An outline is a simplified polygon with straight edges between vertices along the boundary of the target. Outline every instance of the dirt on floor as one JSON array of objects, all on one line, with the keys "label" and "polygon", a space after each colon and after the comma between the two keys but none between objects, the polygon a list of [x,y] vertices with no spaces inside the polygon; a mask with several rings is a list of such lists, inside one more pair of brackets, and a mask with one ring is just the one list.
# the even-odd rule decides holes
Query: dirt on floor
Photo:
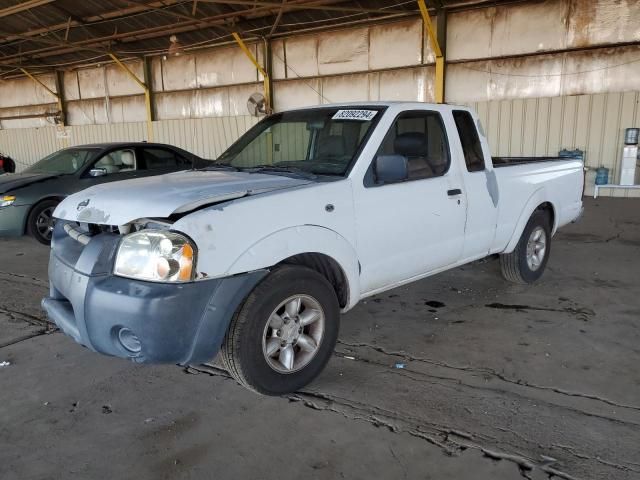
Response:
[{"label": "dirt on floor", "polygon": [[582,222],[564,228],[555,236],[548,268],[540,283],[529,286],[512,285],[502,279],[496,259],[491,258],[367,299],[343,317],[336,354],[322,375],[305,390],[283,398],[260,397],[239,387],[215,363],[187,368],[172,366],[142,366],[92,353],[48,325],[39,306],[47,290],[47,249],[27,238],[0,241],[0,479],[45,479],[320,478],[494,479],[527,478],[640,479],[640,213],[639,200],[601,198],[585,200],[586,214]]}]

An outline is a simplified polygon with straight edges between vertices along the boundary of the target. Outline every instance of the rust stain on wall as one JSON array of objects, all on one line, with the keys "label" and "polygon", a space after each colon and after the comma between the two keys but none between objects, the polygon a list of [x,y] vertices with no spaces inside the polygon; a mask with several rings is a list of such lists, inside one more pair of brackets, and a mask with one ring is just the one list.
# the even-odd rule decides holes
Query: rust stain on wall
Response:
[{"label": "rust stain on wall", "polygon": [[569,42],[573,47],[586,47],[590,45],[590,31],[597,13],[597,3],[592,0],[569,0],[568,16],[566,21],[568,30]]}]

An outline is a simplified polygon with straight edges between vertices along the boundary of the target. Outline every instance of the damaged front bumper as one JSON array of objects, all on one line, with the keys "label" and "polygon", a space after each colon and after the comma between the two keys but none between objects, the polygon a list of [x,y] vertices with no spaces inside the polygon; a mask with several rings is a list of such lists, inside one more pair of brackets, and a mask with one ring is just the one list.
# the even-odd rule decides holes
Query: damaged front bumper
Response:
[{"label": "damaged front bumper", "polygon": [[139,363],[169,363],[188,364],[209,361],[217,354],[232,317],[246,296],[265,275],[268,271],[258,271],[230,277],[184,283],[155,283],[119,277],[112,274],[113,261],[121,235],[104,233],[95,236],[85,245],[70,237],[64,230],[64,222],[58,222],[54,230],[49,267],[50,295],[42,300],[43,308],[60,329],[79,343],[99,353],[130,359]]}]

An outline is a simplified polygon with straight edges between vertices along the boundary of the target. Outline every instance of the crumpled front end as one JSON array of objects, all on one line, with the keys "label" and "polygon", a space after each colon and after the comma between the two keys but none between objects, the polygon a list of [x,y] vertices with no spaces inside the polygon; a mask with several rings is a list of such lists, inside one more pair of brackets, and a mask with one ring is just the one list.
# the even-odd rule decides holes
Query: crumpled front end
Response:
[{"label": "crumpled front end", "polygon": [[60,329],[79,343],[99,353],[126,358],[139,363],[173,363],[184,364],[204,362],[213,358],[219,349],[232,317],[246,296],[265,275],[267,271],[258,271],[226,278],[201,280],[183,283],[165,283],[144,281],[116,276],[112,272],[118,246],[122,236],[114,229],[102,228],[91,233],[88,229],[84,235],[70,234],[82,227],[75,223],[59,221],[54,228],[49,268],[50,295],[42,300],[43,308]]}]

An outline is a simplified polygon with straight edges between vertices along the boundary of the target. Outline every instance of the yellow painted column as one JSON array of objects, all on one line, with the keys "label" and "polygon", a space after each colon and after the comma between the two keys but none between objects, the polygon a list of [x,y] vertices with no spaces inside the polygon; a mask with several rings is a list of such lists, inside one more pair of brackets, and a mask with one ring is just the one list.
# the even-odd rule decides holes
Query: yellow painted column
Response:
[{"label": "yellow painted column", "polygon": [[149,87],[146,83],[141,80],[130,70],[128,66],[123,63],[113,54],[109,52],[109,55],[114,62],[122,69],[144,90],[147,128],[147,139],[149,142],[153,141],[153,127],[152,123],[153,119],[153,115],[151,101],[151,95]]},{"label": "yellow painted column", "polygon": [[[64,129],[65,127],[64,110],[62,102],[62,97],[60,93],[55,92],[25,69],[21,68],[20,70],[29,78],[33,81],[38,84],[43,88],[49,93],[56,98],[57,107],[60,114],[60,121],[59,125]],[[66,137],[63,137],[63,146],[66,147],[68,146],[68,141]]]},{"label": "yellow painted column", "polygon": [[237,32],[233,32],[232,34],[238,45],[260,73],[262,74],[263,78],[264,88],[264,92],[266,103],[267,109],[267,113],[270,114],[272,109],[272,105],[270,87],[270,78],[268,72],[260,65],[255,57],[252,52],[251,52]]},{"label": "yellow painted column", "polygon": [[437,38],[436,33],[430,18],[427,7],[424,0],[417,0],[424,24],[435,53],[436,59],[435,92],[435,99],[436,103],[444,103],[445,66],[445,61],[444,56]]}]

